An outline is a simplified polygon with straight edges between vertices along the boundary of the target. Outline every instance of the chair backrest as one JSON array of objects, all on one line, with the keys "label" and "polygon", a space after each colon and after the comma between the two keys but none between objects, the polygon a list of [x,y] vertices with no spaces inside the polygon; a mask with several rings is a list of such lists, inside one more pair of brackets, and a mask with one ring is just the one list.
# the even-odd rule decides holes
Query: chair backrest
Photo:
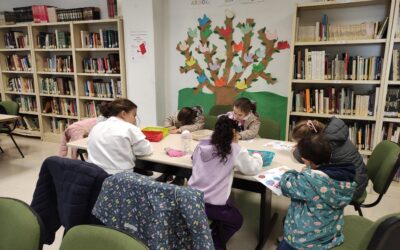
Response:
[{"label": "chair backrest", "polygon": [[42,249],[41,238],[41,226],[42,224],[40,219],[32,209],[24,202],[16,199],[0,197],[0,249],[36,250]]},{"label": "chair backrest", "polygon": [[233,107],[232,105],[216,105],[212,107],[209,112],[209,115],[216,116],[221,115],[219,114],[224,114],[230,111],[232,111]]},{"label": "chair backrest", "polygon": [[17,102],[11,101],[2,101],[1,103],[0,101],[0,105],[4,107],[4,108],[7,112],[8,115],[18,115],[19,111],[19,106]]},{"label": "chair backrest", "polygon": [[204,129],[214,130],[216,122],[217,122],[218,117],[213,115],[205,115],[205,122]]},{"label": "chair backrest", "polygon": [[93,225],[80,225],[74,227],[67,232],[61,243],[60,250],[107,250],[111,249],[116,250],[144,250],[148,249],[142,242],[130,235],[122,231],[103,226]]},{"label": "chair backrest", "polygon": [[272,139],[279,140],[280,138],[280,124],[277,122],[271,119],[267,118],[260,118],[261,125],[260,126],[259,134],[261,138]]},{"label": "chair backrest", "polygon": [[385,194],[396,172],[400,165],[399,156],[400,151],[400,147],[396,144],[390,141],[385,140],[379,143],[374,149],[368,161],[367,165],[368,177],[372,182],[374,191],[380,194]]},{"label": "chair backrest", "polygon": [[396,213],[385,216],[374,222],[363,237],[365,240],[362,241],[359,249],[378,250],[390,250],[399,249],[400,241],[400,213]]}]

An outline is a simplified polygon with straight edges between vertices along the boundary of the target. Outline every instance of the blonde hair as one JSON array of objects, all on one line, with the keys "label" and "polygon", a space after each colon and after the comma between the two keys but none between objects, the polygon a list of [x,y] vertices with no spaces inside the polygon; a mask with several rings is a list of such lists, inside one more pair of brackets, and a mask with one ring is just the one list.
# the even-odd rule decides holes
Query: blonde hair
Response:
[{"label": "blonde hair", "polygon": [[298,141],[304,138],[309,137],[313,135],[320,134],[324,131],[326,125],[322,123],[317,120],[303,120],[299,122],[298,122],[293,129],[292,134],[292,140]]}]

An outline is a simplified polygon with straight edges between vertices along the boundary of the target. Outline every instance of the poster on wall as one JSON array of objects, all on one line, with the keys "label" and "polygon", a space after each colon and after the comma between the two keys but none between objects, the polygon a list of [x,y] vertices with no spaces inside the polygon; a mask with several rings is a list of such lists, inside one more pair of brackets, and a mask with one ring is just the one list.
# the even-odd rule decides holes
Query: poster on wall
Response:
[{"label": "poster on wall", "polygon": [[131,48],[131,54],[130,56],[133,63],[138,63],[146,61],[148,58],[148,36],[147,32],[143,31],[130,31],[129,36],[129,43],[131,44],[127,45]]}]

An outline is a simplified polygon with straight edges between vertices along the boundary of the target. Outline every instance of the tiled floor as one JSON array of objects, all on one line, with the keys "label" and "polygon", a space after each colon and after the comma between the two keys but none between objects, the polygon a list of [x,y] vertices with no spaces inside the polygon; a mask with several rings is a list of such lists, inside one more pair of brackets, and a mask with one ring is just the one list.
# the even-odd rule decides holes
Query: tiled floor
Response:
[{"label": "tiled floor", "polygon": [[[21,158],[18,152],[8,137],[0,135],[0,145],[5,152],[0,154],[0,196],[14,197],[30,203],[37,179],[41,164],[45,158],[58,153],[58,144],[45,142],[35,139],[20,137],[15,137],[26,158]],[[242,228],[228,243],[228,249],[236,250],[252,249],[256,246],[258,225],[258,195],[244,191],[234,190],[234,195],[235,203],[242,213],[244,217],[244,224]],[[400,184],[393,182],[388,192],[378,206],[373,208],[364,209],[365,217],[375,220],[386,214],[396,212],[400,212]],[[275,249],[274,240],[281,234],[282,226],[280,221],[289,204],[289,200],[284,197],[273,196],[273,210],[278,212],[280,216],[269,239],[264,248],[265,249]],[[60,230],[53,245],[44,247],[45,250],[54,249],[58,249],[62,235],[62,230]],[[356,214],[351,206],[345,209],[345,214]],[[371,192],[368,196],[368,200],[373,200],[377,196]]]}]

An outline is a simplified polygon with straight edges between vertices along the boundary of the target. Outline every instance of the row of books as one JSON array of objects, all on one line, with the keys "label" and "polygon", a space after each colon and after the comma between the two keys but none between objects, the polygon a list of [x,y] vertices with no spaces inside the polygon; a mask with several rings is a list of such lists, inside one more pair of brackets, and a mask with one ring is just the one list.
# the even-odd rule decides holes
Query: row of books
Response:
[{"label": "row of books", "polygon": [[294,60],[294,79],[319,80],[380,80],[381,75],[383,58],[379,56],[374,56],[367,58],[360,56],[349,56],[347,51],[340,56],[338,54],[333,58],[329,58],[329,55],[324,51],[310,51],[307,49],[304,50],[304,61],[302,58],[302,51],[298,50]]},{"label": "row of books", "polygon": [[349,138],[358,149],[359,150],[373,150],[373,149],[375,145],[374,139],[375,127],[375,123],[355,122],[351,124],[347,124],[347,125],[349,129]]},{"label": "row of books", "polygon": [[52,57],[46,58],[43,59],[43,70],[49,72],[74,72],[73,64],[72,55],[63,56],[57,55],[53,55]]},{"label": "row of books", "polygon": [[25,48],[29,48],[29,42],[28,35],[23,32],[17,31],[9,31],[4,34],[4,41],[5,47],[6,49]]},{"label": "row of books", "polygon": [[107,0],[107,4],[108,16],[109,18],[113,18],[118,16],[118,5],[117,0]]},{"label": "row of books", "polygon": [[120,73],[119,54],[117,53],[112,53],[114,54],[109,54],[108,57],[92,58],[87,58],[83,59],[83,69],[85,73],[109,73],[107,74],[116,73]]},{"label": "row of books", "polygon": [[67,48],[71,48],[71,37],[70,32],[67,32],[55,30],[54,33],[44,32],[39,32],[39,33],[36,38],[38,48],[47,49]]},{"label": "row of books", "polygon": [[381,139],[382,140],[389,140],[398,144],[399,142],[400,144],[400,127],[398,123],[394,123],[390,122],[388,123],[384,123],[382,128]]},{"label": "row of books", "polygon": [[7,55],[6,60],[6,69],[12,71],[31,71],[32,69],[31,57],[30,54],[26,55],[21,55],[13,54],[11,55]]},{"label": "row of books", "polygon": [[[380,39],[385,37],[388,25],[388,16],[381,22],[365,22],[358,24],[329,24],[327,15],[324,14],[322,22],[316,22],[315,25],[309,26],[299,26],[297,23],[296,27],[298,27],[297,34],[297,41],[301,42],[328,41],[348,40],[369,39]],[[299,17],[296,22],[299,23]]]},{"label": "row of books", "polygon": [[110,82],[104,82],[103,80],[99,79],[94,79],[92,80],[86,80],[84,83],[84,88],[85,96],[97,97],[108,98],[118,98],[122,97],[122,90],[121,81],[119,80],[110,79]]},{"label": "row of books", "polygon": [[394,49],[393,51],[392,58],[392,75],[391,79],[395,81],[400,80],[400,68],[399,70],[400,64],[400,51],[398,49]]},{"label": "row of books", "polygon": [[69,21],[90,20],[96,20],[100,19],[100,9],[96,7],[85,7],[83,8],[63,9],[57,9],[56,13],[57,15],[57,20],[60,22]]},{"label": "row of books", "polygon": [[36,97],[32,96],[27,96],[21,95],[19,96],[13,96],[12,99],[19,104],[19,111],[24,112],[37,112],[37,108]]},{"label": "row of books", "polygon": [[379,96],[380,87],[376,87],[376,89],[372,90],[368,93],[363,95],[361,94],[356,94],[352,88],[341,88],[337,89],[331,87],[324,89],[312,89],[308,88],[301,90],[292,91],[292,96],[293,100],[292,107],[292,111],[297,112],[301,112],[321,114],[331,114],[363,116],[372,116],[376,114],[377,110],[377,100]]},{"label": "row of books", "polygon": [[101,102],[90,101],[86,101],[83,103],[83,107],[84,111],[86,117],[92,117],[90,118],[97,117],[100,115],[100,106]]},{"label": "row of books", "polygon": [[24,93],[34,93],[34,85],[33,80],[32,78],[16,77],[14,78],[9,78],[7,82],[7,91],[19,92]]},{"label": "row of books", "polygon": [[107,30],[103,31],[102,29],[99,29],[99,32],[80,31],[82,48],[118,48],[118,31],[112,30]]},{"label": "row of books", "polygon": [[384,117],[400,118],[400,87],[398,86],[396,87],[388,87],[385,103],[384,112]]},{"label": "row of books", "polygon": [[57,77],[55,78],[45,78],[41,79],[40,86],[40,91],[42,94],[63,95],[69,95],[74,96],[75,94],[75,85],[73,79],[65,77]]},{"label": "row of books", "polygon": [[66,98],[44,98],[43,101],[44,106],[43,107],[43,113],[49,113],[58,115],[71,116],[77,116],[77,107],[76,102],[74,99]]},{"label": "row of books", "polygon": [[65,119],[55,118],[51,117],[49,121],[50,123],[50,128],[51,132],[56,134],[60,134],[64,133],[64,132],[68,126],[77,121],[78,120],[72,119]]},{"label": "row of books", "polygon": [[39,23],[56,22],[57,20],[56,12],[56,8],[51,6],[41,5],[32,5],[32,12],[33,20],[35,23]]},{"label": "row of books", "polygon": [[39,125],[39,121],[37,116],[31,116],[23,115],[21,119],[17,121],[17,128],[25,130],[35,131],[39,131],[40,126]]}]

